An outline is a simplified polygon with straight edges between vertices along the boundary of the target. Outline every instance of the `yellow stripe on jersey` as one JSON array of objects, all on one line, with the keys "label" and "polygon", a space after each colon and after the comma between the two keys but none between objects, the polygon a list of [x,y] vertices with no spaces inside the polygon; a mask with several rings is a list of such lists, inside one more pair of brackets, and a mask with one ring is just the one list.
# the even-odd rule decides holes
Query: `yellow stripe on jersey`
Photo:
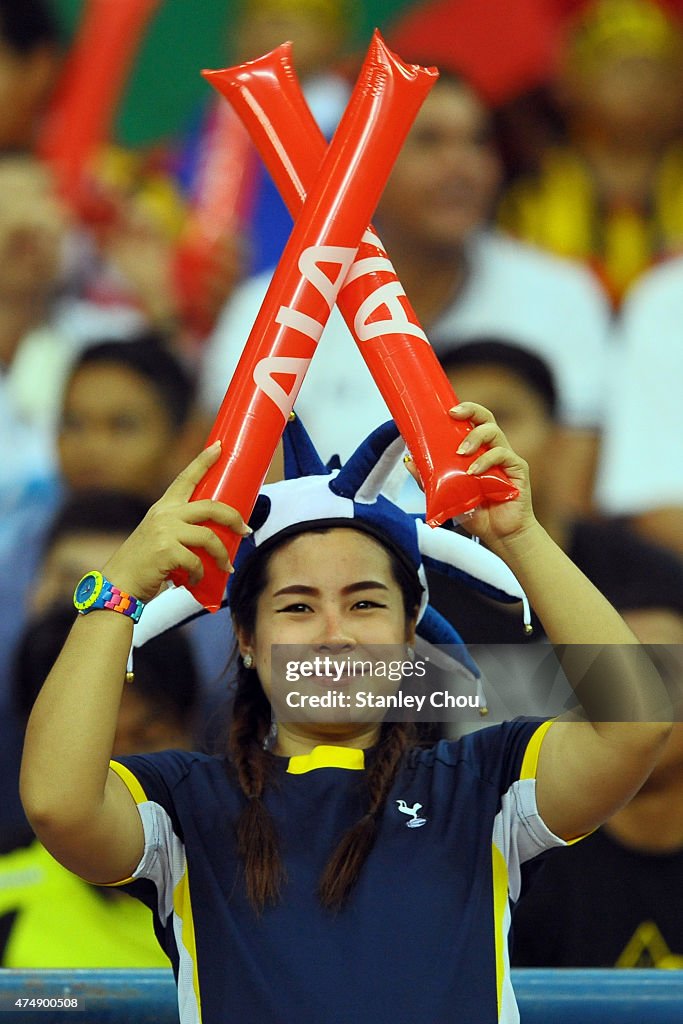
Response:
[{"label": "yellow stripe on jersey", "polygon": [[303,774],[321,768],[339,768],[353,770],[363,770],[365,766],[364,751],[356,748],[327,745],[318,745],[309,754],[292,756],[289,761],[287,772],[291,774]]},{"label": "yellow stripe on jersey", "polygon": [[553,724],[554,718],[541,724],[531,737],[528,743],[524,756],[520,773],[520,780],[536,778],[539,757],[541,745],[549,728]]},{"label": "yellow stripe on jersey", "polygon": [[508,905],[508,887],[509,883],[507,865],[503,854],[494,843],[492,847],[492,860],[494,915],[494,931],[498,1020],[501,1016],[503,984],[505,978],[506,964],[505,952],[507,940],[504,920]]},{"label": "yellow stripe on jersey", "polygon": [[178,948],[179,958],[179,983],[182,981],[182,976],[189,967],[188,958],[191,964],[192,974],[192,986],[195,998],[197,1014],[196,1019],[201,1023],[201,1000],[199,986],[197,964],[197,954],[194,921],[190,894],[187,864],[185,870],[175,888],[173,898],[174,914],[181,923],[181,937],[183,949]]},{"label": "yellow stripe on jersey", "polygon": [[111,760],[109,764],[110,769],[121,778],[137,804],[147,802],[148,799],[141,784],[133,773],[126,767],[118,762]]}]

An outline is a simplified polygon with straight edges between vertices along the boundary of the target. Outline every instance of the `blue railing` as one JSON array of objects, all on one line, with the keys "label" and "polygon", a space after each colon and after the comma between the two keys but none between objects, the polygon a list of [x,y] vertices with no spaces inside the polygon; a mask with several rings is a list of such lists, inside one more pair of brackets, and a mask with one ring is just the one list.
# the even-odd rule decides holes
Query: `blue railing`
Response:
[{"label": "blue railing", "polygon": [[[7,1024],[66,1024],[70,1018],[74,1024],[178,1024],[175,987],[170,972],[163,970],[84,970],[56,971],[0,970],[0,1012],[12,1011]],[[681,1024],[683,1020],[683,971],[627,970],[513,970],[513,978],[523,1024]],[[30,1000],[25,1009],[16,1006],[17,1000]],[[63,1004],[79,1002],[79,1009]],[[63,1009],[54,1004],[61,999]]]}]

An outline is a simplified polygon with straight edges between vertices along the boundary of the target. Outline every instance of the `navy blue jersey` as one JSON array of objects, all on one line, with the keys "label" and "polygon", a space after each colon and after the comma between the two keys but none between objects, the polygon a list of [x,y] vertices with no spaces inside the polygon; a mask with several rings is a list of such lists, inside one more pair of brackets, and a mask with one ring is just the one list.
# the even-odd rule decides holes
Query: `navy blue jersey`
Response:
[{"label": "navy blue jersey", "polygon": [[276,758],[275,777],[264,798],[278,829],[287,878],[281,903],[257,916],[246,899],[234,828],[245,799],[224,760],[176,751],[126,758],[112,764],[137,801],[145,832],[145,853],[132,878],[121,883],[153,909],[157,934],[176,971],[181,1024],[367,1024],[390,1020],[392,1024],[492,1024],[519,1020],[510,984],[507,936],[511,904],[520,894],[520,864],[561,841],[550,833],[538,815],[535,798],[535,772],[541,742],[549,723],[519,721],[496,726],[410,754],[398,773],[378,825],[378,837],[344,909],[336,914],[321,908],[316,893],[321,873],[340,836],[365,812],[364,751],[322,745],[303,757]]}]

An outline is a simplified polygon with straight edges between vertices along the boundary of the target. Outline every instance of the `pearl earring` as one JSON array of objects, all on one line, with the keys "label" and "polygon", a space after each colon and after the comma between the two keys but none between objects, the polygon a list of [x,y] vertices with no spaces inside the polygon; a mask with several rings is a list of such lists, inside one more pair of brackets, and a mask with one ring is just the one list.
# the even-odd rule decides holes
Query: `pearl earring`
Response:
[{"label": "pearl earring", "polygon": [[248,652],[243,655],[243,663],[245,668],[249,669],[253,668],[254,662],[253,655]]}]

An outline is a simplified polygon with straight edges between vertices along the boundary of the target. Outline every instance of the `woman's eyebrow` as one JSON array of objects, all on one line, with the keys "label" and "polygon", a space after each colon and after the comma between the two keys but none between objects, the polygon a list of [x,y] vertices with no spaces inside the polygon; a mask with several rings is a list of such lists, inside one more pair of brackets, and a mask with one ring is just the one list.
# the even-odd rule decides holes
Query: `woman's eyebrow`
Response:
[{"label": "woman's eyebrow", "polygon": [[380,589],[385,591],[389,590],[387,586],[379,581],[371,580],[365,580],[347,586],[342,589],[342,593],[349,594],[370,589]]},{"label": "woman's eyebrow", "polygon": [[[371,580],[366,580],[350,584],[342,589],[342,594],[351,594],[360,591],[375,589],[388,590],[387,586],[379,581]],[[316,588],[302,584],[292,584],[279,590],[273,594],[273,597],[277,597],[290,594],[301,594],[315,596],[321,592]]]}]

